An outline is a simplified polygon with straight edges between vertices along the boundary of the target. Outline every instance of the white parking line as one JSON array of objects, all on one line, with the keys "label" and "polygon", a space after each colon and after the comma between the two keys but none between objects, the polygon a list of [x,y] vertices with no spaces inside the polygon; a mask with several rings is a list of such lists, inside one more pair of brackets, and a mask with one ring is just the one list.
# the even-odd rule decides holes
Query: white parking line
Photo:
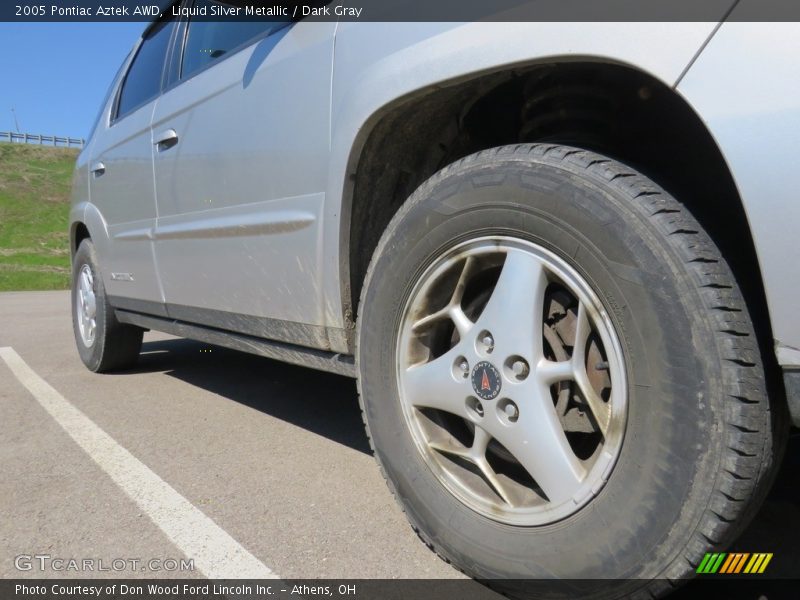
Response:
[{"label": "white parking line", "polygon": [[188,558],[193,558],[196,569],[209,578],[218,579],[273,579],[279,576],[251,554],[226,532],[118,443],[32,370],[11,347],[1,347],[0,356],[21,383],[70,436],[115,482]]}]

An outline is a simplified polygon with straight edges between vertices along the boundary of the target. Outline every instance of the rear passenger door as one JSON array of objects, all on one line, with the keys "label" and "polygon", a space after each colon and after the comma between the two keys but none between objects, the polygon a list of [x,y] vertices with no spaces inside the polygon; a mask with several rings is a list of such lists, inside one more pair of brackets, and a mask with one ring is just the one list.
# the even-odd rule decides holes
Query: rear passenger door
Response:
[{"label": "rear passenger door", "polygon": [[[168,312],[172,318],[318,347],[327,346],[322,316],[319,264],[320,221],[327,175],[331,71],[335,23],[284,23],[189,20],[183,43],[182,59],[175,75],[175,86],[161,97],[155,110],[153,129],[156,151],[154,160],[159,218],[156,236],[156,255],[163,280]],[[209,0],[196,0],[195,8],[223,4]]]},{"label": "rear passenger door", "polygon": [[161,91],[163,69],[175,26],[173,21],[163,21],[149,28],[139,45],[111,104],[98,124],[90,160],[90,198],[102,217],[107,236],[96,236],[104,284],[114,307],[163,311],[163,298],[155,266],[152,236],[157,214],[153,176],[151,122],[156,99]]}]

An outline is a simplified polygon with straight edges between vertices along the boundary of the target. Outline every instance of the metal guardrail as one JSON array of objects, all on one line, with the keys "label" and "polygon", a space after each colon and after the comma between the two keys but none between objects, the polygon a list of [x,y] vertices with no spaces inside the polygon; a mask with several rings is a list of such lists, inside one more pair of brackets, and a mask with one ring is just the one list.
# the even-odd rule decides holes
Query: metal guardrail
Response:
[{"label": "metal guardrail", "polygon": [[23,143],[29,144],[48,145],[71,148],[72,147],[83,148],[85,144],[85,140],[81,138],[75,138],[55,136],[39,135],[35,135],[26,133],[6,132],[0,131],[0,142]]}]

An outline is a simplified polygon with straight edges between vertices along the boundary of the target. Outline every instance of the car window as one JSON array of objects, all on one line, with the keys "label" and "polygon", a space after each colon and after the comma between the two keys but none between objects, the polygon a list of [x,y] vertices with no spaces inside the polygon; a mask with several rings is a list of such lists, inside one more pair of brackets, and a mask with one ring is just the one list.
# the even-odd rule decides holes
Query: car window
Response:
[{"label": "car window", "polygon": [[[242,46],[248,41],[283,27],[288,21],[242,21],[230,20],[219,22],[210,21],[208,16],[201,18],[194,18],[189,22],[187,38],[184,51],[181,77],[186,78]],[[204,15],[219,14],[219,7],[229,7],[226,3],[209,0],[195,0],[193,14]]]},{"label": "car window", "polygon": [[117,109],[118,119],[156,97],[160,93],[163,68],[169,44],[172,27],[172,21],[164,21],[154,26],[148,33],[130,67],[126,76],[120,92]]}]

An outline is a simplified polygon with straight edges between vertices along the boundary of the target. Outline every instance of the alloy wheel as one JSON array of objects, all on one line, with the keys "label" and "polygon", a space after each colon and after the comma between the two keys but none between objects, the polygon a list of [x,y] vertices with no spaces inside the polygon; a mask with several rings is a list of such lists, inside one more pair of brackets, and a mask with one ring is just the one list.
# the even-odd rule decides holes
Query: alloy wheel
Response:
[{"label": "alloy wheel", "polygon": [[495,235],[465,242],[444,253],[427,268],[410,294],[402,317],[397,349],[397,378],[403,410],[417,448],[441,484],[469,508],[489,518],[512,525],[544,525],[573,515],[598,494],[611,474],[621,448],[625,430],[627,393],[623,354],[610,317],[587,281],[565,260],[535,243]]}]

